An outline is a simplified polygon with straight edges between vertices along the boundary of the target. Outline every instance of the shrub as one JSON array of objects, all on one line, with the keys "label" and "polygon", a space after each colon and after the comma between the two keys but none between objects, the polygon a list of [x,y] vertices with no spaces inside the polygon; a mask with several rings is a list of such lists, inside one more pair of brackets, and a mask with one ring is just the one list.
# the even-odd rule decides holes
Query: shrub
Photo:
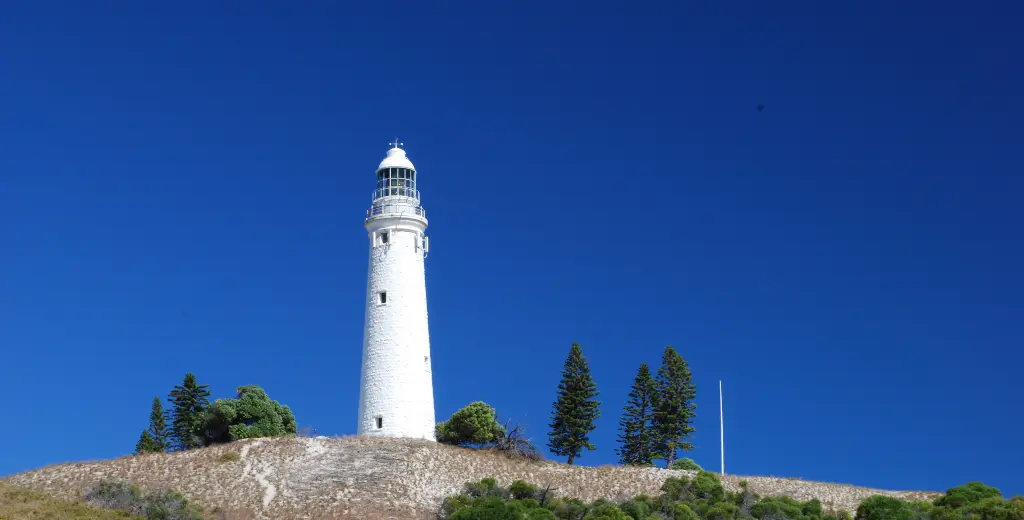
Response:
[{"label": "shrub", "polygon": [[509,429],[507,424],[502,430],[506,432],[502,435],[498,435],[496,439],[487,445],[486,448],[495,451],[513,459],[521,459],[537,461],[543,458],[540,452],[525,436],[523,427],[519,424]]},{"label": "shrub", "polygon": [[484,445],[494,442],[505,435],[505,431],[495,418],[495,411],[492,407],[481,401],[476,401],[457,411],[448,420],[437,424],[435,430],[435,435],[438,442],[455,445]]},{"label": "shrub", "polygon": [[989,486],[977,481],[973,481],[947,490],[945,494],[934,501],[935,506],[955,509],[972,503],[976,503],[989,498],[1003,497],[1001,493],[997,488]]},{"label": "shrub", "polygon": [[812,499],[803,504],[802,511],[803,515],[808,516],[815,517],[821,517],[823,512],[821,502],[817,499]]},{"label": "shrub", "polygon": [[479,497],[471,501],[467,506],[456,511],[448,517],[451,520],[517,520],[515,513],[507,508],[505,501],[498,497],[492,496]]},{"label": "shrub", "polygon": [[695,471],[703,471],[703,468],[690,458],[684,458],[675,460],[671,465],[670,469],[678,470]]},{"label": "shrub", "polygon": [[614,504],[606,503],[593,508],[583,517],[583,520],[634,520],[626,514],[615,505]]},{"label": "shrub", "polygon": [[635,520],[643,520],[650,517],[654,510],[653,504],[644,497],[638,497],[620,505],[620,509]]},{"label": "shrub", "polygon": [[698,515],[685,503],[675,503],[671,511],[671,516],[672,520],[700,520]]},{"label": "shrub", "polygon": [[694,478],[692,485],[693,493],[695,497],[713,502],[718,502],[724,499],[725,493],[724,489],[719,478],[716,474],[705,471],[700,471]]},{"label": "shrub", "polygon": [[204,441],[206,445],[229,442],[241,439],[261,437],[274,437],[298,433],[295,418],[289,407],[282,405],[278,402],[270,399],[263,389],[253,384],[236,388],[237,398],[219,399],[204,411],[203,420]]},{"label": "shrub", "polygon": [[795,520],[801,516],[803,507],[800,503],[788,497],[767,497],[758,501],[751,509],[752,516],[759,519],[780,519],[787,518]]},{"label": "shrub", "polygon": [[102,481],[87,491],[84,498],[86,502],[93,506],[122,511],[143,516],[148,520],[203,520],[200,510],[189,502],[185,497],[178,493],[168,490],[155,490],[144,493],[139,487],[124,482]]},{"label": "shrub", "polygon": [[465,484],[466,494],[473,498],[494,496],[492,497],[507,498],[509,495],[509,491],[499,486],[494,478],[485,478],[477,482],[469,483]]},{"label": "shrub", "polygon": [[908,505],[903,501],[896,498],[886,496],[876,495],[863,500],[857,509],[856,513],[855,520],[911,520],[912,512]]},{"label": "shrub", "polygon": [[739,512],[739,508],[733,504],[725,502],[721,502],[708,509],[704,516],[705,520],[732,520],[738,517]]},{"label": "shrub", "polygon": [[509,486],[509,490],[510,496],[514,499],[536,499],[538,494],[537,486],[525,482],[521,480],[517,480]]}]

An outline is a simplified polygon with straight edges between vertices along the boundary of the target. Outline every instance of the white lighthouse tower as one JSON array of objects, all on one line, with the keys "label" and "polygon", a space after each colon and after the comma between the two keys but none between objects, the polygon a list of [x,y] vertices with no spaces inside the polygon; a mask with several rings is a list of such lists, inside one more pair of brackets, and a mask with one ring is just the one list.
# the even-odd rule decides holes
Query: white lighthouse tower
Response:
[{"label": "white lighthouse tower", "polygon": [[397,138],[376,170],[376,187],[365,222],[370,244],[357,433],[435,440],[434,431],[435,424],[424,265],[429,243],[425,234],[427,222],[417,186],[417,173]]}]

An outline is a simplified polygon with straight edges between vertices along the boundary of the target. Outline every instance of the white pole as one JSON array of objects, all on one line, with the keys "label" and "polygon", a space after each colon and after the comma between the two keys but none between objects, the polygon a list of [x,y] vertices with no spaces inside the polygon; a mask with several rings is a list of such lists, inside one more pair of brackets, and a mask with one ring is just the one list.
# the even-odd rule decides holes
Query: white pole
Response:
[{"label": "white pole", "polygon": [[722,382],[720,379],[720,433],[721,455],[721,475],[724,476],[725,475],[724,452],[724,412],[722,396]]}]

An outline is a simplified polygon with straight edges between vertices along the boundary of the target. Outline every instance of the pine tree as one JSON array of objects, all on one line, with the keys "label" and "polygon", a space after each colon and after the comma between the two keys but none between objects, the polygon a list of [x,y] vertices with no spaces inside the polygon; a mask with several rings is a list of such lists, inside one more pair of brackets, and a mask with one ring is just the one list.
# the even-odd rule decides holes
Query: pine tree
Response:
[{"label": "pine tree", "polygon": [[652,423],[654,383],[647,364],[642,362],[634,381],[628,402],[625,407],[620,422],[620,433],[618,437],[620,442],[620,447],[616,450],[621,464],[632,465],[649,465],[654,460]]},{"label": "pine tree", "polygon": [[578,343],[574,341],[564,366],[556,400],[553,405],[554,410],[550,429],[548,446],[555,455],[568,456],[568,464],[572,464],[585,448],[591,450],[596,449],[589,439],[589,433],[595,429],[594,421],[600,417],[599,402],[594,399],[598,394],[596,384],[590,376],[589,368]]},{"label": "pine tree", "polygon": [[156,451],[164,451],[168,449],[170,440],[166,422],[165,413],[160,399],[157,395],[153,401],[148,432],[153,440]]},{"label": "pine tree", "polygon": [[187,373],[184,378],[183,384],[175,386],[170,393],[169,400],[172,404],[172,424],[170,433],[173,446],[176,450],[186,450],[202,446],[203,442],[203,425],[204,411],[209,405],[209,394],[208,385],[197,385],[195,374]]},{"label": "pine tree", "polygon": [[653,417],[655,457],[666,459],[666,467],[670,467],[675,458],[677,448],[686,451],[693,449],[693,445],[686,440],[695,431],[692,426],[696,405],[694,401],[696,392],[687,362],[669,345],[664,351],[662,363],[654,383],[654,412]]},{"label": "pine tree", "polygon": [[140,454],[161,451],[157,448],[155,440],[153,439],[148,430],[144,430],[141,434],[135,448],[135,454]]}]

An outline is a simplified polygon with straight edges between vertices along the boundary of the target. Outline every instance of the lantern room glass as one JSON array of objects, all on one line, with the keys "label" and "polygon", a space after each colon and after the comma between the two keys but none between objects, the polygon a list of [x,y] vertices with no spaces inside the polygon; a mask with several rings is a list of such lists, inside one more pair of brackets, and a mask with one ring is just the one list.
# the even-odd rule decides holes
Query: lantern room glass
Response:
[{"label": "lantern room glass", "polygon": [[377,172],[377,184],[374,193],[374,200],[384,197],[393,196],[409,197],[419,200],[419,193],[416,189],[416,184],[415,171],[407,168],[383,168]]}]

